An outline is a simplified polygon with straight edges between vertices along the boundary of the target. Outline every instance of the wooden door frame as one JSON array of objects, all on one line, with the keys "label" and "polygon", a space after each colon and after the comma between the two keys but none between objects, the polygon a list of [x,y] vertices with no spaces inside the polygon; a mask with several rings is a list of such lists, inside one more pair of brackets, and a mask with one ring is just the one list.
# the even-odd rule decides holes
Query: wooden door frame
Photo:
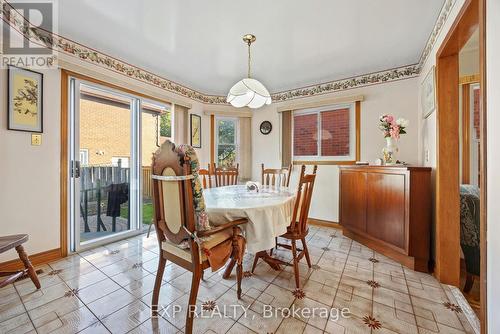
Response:
[{"label": "wooden door frame", "polygon": [[435,275],[441,282],[458,286],[460,277],[460,222],[459,188],[460,181],[459,174],[459,75],[458,60],[459,52],[471,36],[475,29],[479,28],[480,40],[480,71],[479,75],[481,102],[480,118],[481,122],[481,142],[480,155],[481,161],[480,172],[481,176],[480,185],[480,214],[481,218],[480,229],[481,269],[481,310],[480,317],[482,333],[487,333],[486,264],[486,184],[487,180],[486,159],[487,138],[486,127],[486,57],[485,28],[486,0],[467,0],[451,27],[436,55],[437,107],[437,140],[436,195],[435,201],[436,215],[436,260]]}]

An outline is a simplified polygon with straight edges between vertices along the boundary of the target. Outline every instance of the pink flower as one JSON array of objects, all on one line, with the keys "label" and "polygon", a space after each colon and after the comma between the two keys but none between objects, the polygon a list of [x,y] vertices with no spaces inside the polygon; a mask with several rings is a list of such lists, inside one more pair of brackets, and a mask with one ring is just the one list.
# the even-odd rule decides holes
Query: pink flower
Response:
[{"label": "pink flower", "polygon": [[399,125],[395,124],[394,123],[391,127],[390,132],[390,136],[395,139],[399,139],[400,137],[400,129]]},{"label": "pink flower", "polygon": [[385,120],[387,123],[392,123],[394,121],[394,117],[391,115],[386,115]]}]

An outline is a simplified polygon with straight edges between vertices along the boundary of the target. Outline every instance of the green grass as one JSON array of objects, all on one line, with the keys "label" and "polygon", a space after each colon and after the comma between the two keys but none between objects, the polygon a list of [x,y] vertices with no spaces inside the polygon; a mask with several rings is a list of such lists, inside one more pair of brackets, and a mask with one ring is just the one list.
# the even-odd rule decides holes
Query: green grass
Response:
[{"label": "green grass", "polygon": [[[153,215],[153,204],[151,203],[144,203],[142,207],[142,220],[143,224],[145,224],[150,225],[152,221]],[[128,207],[122,207],[120,211],[120,215],[123,219],[128,217]]]}]

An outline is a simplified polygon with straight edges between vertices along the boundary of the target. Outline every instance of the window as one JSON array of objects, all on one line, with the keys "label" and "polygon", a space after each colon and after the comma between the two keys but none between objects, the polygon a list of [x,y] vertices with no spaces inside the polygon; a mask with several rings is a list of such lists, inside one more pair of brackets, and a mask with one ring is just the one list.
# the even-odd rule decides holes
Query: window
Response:
[{"label": "window", "polygon": [[216,118],[216,156],[218,166],[230,166],[235,165],[238,157],[237,150],[237,132],[238,118],[221,118]]},{"label": "window", "polygon": [[80,159],[79,160],[81,165],[88,165],[89,163],[89,150],[87,149],[80,149],[79,154],[80,155]]},{"label": "window", "polygon": [[293,114],[293,122],[292,147],[294,160],[333,161],[352,161],[356,160],[356,118],[354,105],[351,104],[347,105],[338,105],[295,111]]}]

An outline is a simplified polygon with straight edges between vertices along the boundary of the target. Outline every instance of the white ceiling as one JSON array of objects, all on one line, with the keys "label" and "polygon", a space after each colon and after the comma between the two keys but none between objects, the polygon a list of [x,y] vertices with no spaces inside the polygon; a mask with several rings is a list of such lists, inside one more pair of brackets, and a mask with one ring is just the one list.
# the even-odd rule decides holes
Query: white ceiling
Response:
[{"label": "white ceiling", "polygon": [[417,63],[445,0],[257,0],[249,1],[233,0],[199,1],[193,0],[65,0],[59,2],[59,34],[206,94],[226,95],[232,85],[246,75],[247,50],[240,36],[250,32],[257,36],[257,41],[252,47],[253,77],[260,80],[272,93],[304,86]]}]

